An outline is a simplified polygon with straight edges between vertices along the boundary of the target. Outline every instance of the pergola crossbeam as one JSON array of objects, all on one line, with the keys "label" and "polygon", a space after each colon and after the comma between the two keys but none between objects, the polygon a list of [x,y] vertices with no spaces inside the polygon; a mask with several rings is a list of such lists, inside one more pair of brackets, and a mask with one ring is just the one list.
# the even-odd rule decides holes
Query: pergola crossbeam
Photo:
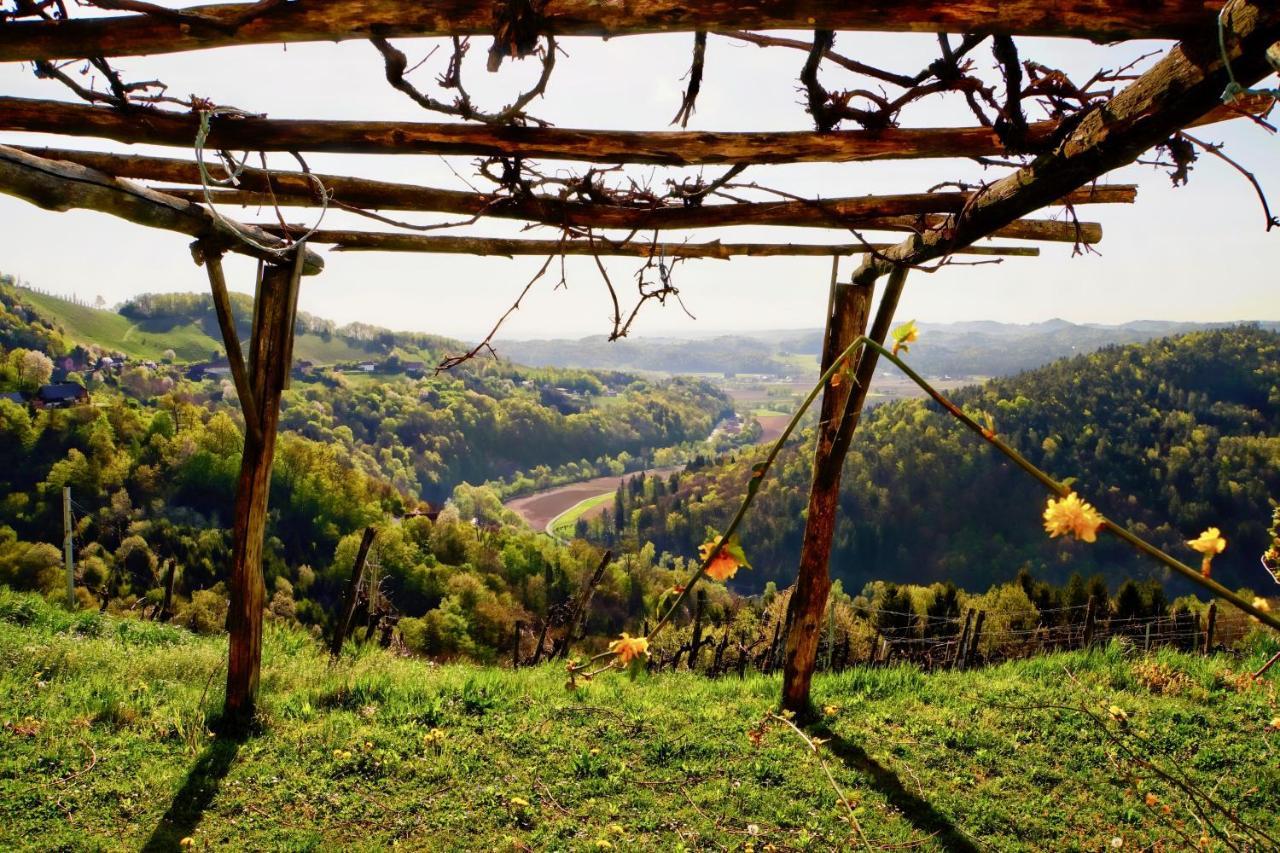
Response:
[{"label": "pergola crossbeam", "polygon": [[[890,4],[865,0],[761,0],[747,5],[734,0],[633,0],[627,3],[601,3],[596,0],[550,0],[524,23],[535,32],[559,35],[608,36],[685,31],[730,31],[742,29],[814,29],[946,33],[964,32],[1079,37],[1105,42],[1137,38],[1179,38],[1203,21],[1206,11],[1216,10],[1222,3],[1203,0],[998,0],[984,3],[941,0],[903,0]],[[235,45],[401,37],[488,35],[494,31],[494,5],[463,0],[424,3],[419,0],[305,0],[274,5],[253,15],[250,3],[198,6],[162,15],[133,15],[51,22],[11,22],[0,28],[0,61],[162,54]]]},{"label": "pergola crossbeam", "polygon": [[[425,122],[275,119],[242,116],[212,116],[206,148],[235,150],[398,155],[428,154],[490,157],[515,156],[588,162],[680,166],[875,161],[893,159],[973,158],[1005,155],[1006,147],[992,129],[984,127],[938,128],[889,128],[881,130],[746,132],[681,131],[618,131]],[[109,107],[0,96],[0,130],[110,139],[121,142],[193,148],[200,120],[195,114],[133,105],[126,113]],[[1259,101],[1245,101],[1238,107],[1220,107],[1191,123],[1210,123],[1240,117],[1258,109]],[[1038,122],[1029,126],[1028,139],[1032,144],[1046,142],[1058,128],[1057,122]]]},{"label": "pergola crossbeam", "polygon": [[[897,244],[889,243],[803,244],[785,243],[728,243],[717,241],[696,243],[656,242],[639,239],[622,242],[604,239],[546,240],[426,235],[401,233],[321,229],[310,233],[308,243],[333,245],[336,251],[378,251],[510,257],[538,255],[654,257],[700,259],[729,259],[736,256],[757,257],[843,257],[884,250]],[[981,245],[965,247],[963,254],[983,256],[1035,257],[1041,253],[1036,246]],[[279,225],[262,224],[262,228],[273,233],[281,233]],[[297,228],[297,234],[304,233],[305,229]]]},{"label": "pergola crossbeam", "polygon": [[[204,207],[74,163],[46,160],[0,144],[0,193],[16,196],[45,209],[59,211],[86,209],[107,213],[138,224],[185,234],[218,246],[269,261],[280,262],[281,256],[275,252],[290,246],[280,238],[253,227],[216,217]],[[313,253],[307,253],[304,272],[311,275],[323,269],[323,260]]]}]

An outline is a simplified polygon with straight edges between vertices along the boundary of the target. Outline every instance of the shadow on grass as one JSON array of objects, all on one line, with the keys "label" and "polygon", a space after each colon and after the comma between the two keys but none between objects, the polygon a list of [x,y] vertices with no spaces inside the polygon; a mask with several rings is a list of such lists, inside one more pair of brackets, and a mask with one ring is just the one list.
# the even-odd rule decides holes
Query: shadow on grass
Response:
[{"label": "shadow on grass", "polygon": [[181,839],[192,835],[220,787],[222,781],[229,771],[244,738],[222,734],[210,743],[191,768],[182,786],[174,796],[167,810],[142,849],[146,853],[179,850]]},{"label": "shadow on grass", "polygon": [[945,815],[935,809],[931,803],[906,789],[897,774],[874,759],[859,745],[843,738],[822,723],[815,723],[806,727],[808,732],[826,740],[824,746],[850,769],[869,779],[870,786],[879,792],[918,830],[933,836],[944,849],[964,853],[977,853],[980,848]]}]

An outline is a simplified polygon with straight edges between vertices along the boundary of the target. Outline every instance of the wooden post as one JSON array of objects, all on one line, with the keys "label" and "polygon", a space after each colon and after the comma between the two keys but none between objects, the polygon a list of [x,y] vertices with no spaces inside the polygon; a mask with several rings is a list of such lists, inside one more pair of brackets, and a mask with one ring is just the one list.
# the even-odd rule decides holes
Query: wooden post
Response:
[{"label": "wooden post", "polygon": [[975,652],[977,651],[981,636],[981,632],[985,621],[985,611],[977,611],[973,626],[972,633],[964,654],[963,669],[968,669],[972,664]]},{"label": "wooden post", "polygon": [[339,656],[357,604],[359,590],[362,582],[367,557],[376,533],[375,527],[365,527],[353,566],[343,601],[342,610],[335,624],[331,640],[330,655],[335,658]]},{"label": "wooden post", "polygon": [[722,666],[724,653],[726,649],[730,633],[730,628],[726,624],[720,643],[717,645],[713,661],[711,672],[713,676],[719,674]]},{"label": "wooden post", "polygon": [[75,594],[73,539],[71,519],[71,490],[69,486],[64,486],[62,491],[63,502],[64,537],[63,546],[68,599],[67,604],[68,609],[75,610],[77,604]]},{"label": "wooden post", "polygon": [[170,558],[168,562],[168,570],[166,576],[163,601],[158,615],[159,621],[168,621],[172,613],[172,602],[175,586],[177,570],[176,560]]},{"label": "wooden post", "polygon": [[1151,646],[1152,622],[1148,621],[1145,626],[1144,639],[1144,643],[1143,647],[1144,653],[1149,653]]},{"label": "wooden post", "polygon": [[702,638],[702,622],[706,600],[706,591],[703,587],[697,590],[695,611],[688,662],[688,667],[691,672],[696,669]]},{"label": "wooden post", "polygon": [[228,618],[229,650],[225,713],[227,723],[238,728],[252,720],[260,672],[263,612],[265,597],[261,560],[281,395],[289,366],[285,358],[293,331],[297,291],[294,282],[302,274],[306,247],[299,243],[292,265],[266,264],[260,296],[254,308],[258,335],[250,342],[251,366],[250,378],[262,436],[246,435],[235,501],[230,596]]},{"label": "wooden post", "polygon": [[781,634],[781,622],[775,623],[775,629],[773,637],[765,651],[761,668],[762,672],[767,674],[773,670]]},{"label": "wooden post", "polygon": [[536,644],[534,654],[531,665],[536,665],[541,661],[544,651],[544,647],[549,626],[549,618],[543,618],[542,625]]},{"label": "wooden post", "polygon": [[966,648],[974,612],[973,608],[967,608],[962,631],[955,650],[951,664],[953,669],[959,667],[963,661],[964,650]]},{"label": "wooden post", "polygon": [[512,668],[517,670],[520,666],[520,647],[524,623],[521,619],[515,622],[513,641]]},{"label": "wooden post", "polygon": [[612,551],[606,551],[579,598],[575,603],[570,615],[565,635],[558,651],[559,656],[562,660],[567,656],[568,650],[579,625],[580,621],[584,620],[596,587],[600,581],[607,566],[612,558]]},{"label": "wooden post", "polygon": [[[864,351],[858,360],[856,373],[842,374],[840,383],[829,382],[823,393],[812,481],[797,580],[789,602],[782,707],[797,713],[808,713],[811,681],[816,662],[818,640],[831,583],[828,566],[834,531],[843,464],[876,363],[872,353]],[[874,285],[838,285],[838,259],[833,259],[831,296],[821,367],[824,373],[853,341],[866,331]],[[904,268],[892,276],[872,336],[882,327],[886,336],[906,272]]]},{"label": "wooden post", "polygon": [[749,650],[741,644],[739,644],[738,674],[740,680],[745,680],[745,672],[750,660]]},{"label": "wooden post", "polygon": [[1216,622],[1216,601],[1211,601],[1208,607],[1203,639],[1203,653],[1207,655],[1211,653],[1213,647]]},{"label": "wooden post", "polygon": [[1087,604],[1083,632],[1082,648],[1087,649],[1091,646],[1093,642],[1096,623],[1096,616],[1097,602],[1095,596],[1090,595]]}]

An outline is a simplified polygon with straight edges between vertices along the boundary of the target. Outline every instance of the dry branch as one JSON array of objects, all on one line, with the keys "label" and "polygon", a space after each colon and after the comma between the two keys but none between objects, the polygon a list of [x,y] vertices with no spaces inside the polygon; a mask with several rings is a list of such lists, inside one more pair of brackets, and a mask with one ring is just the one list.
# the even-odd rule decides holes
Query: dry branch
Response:
[{"label": "dry branch", "polygon": [[[987,188],[966,211],[959,215],[951,228],[934,231],[907,241],[867,262],[856,276],[865,283],[890,272],[897,264],[918,265],[943,256],[989,234],[1042,205],[1047,198],[1058,197],[1134,160],[1181,128],[1186,127],[1215,108],[1228,81],[1213,24],[1209,22],[1197,38],[1175,45],[1162,60],[1105,104],[1085,115],[1071,134],[1055,150]],[[1227,40],[1236,79],[1244,86],[1252,85],[1272,73],[1265,54],[1280,37],[1280,5],[1273,2],[1231,0],[1224,15],[1234,36]]]},{"label": "dry branch", "polygon": [[[279,249],[289,248],[284,241],[259,229],[237,223],[224,224],[203,207],[73,163],[46,160],[7,146],[0,146],[0,192],[18,197],[48,210],[89,209],[111,214],[137,224],[186,234],[215,246],[275,262],[281,261],[279,256],[259,249],[240,238],[247,237],[256,243]],[[318,273],[323,267],[323,259],[307,251],[305,265],[306,274]]]},{"label": "dry branch", "polygon": [[[323,229],[311,233],[308,243],[331,244],[339,251],[384,251],[512,257],[518,256],[589,255],[613,256],[722,259],[738,256],[761,257],[822,257],[856,255],[887,248],[894,244],[876,243],[827,244],[753,243],[652,243],[645,241],[614,242],[596,236],[592,241],[544,240],[444,236]],[[964,253],[972,255],[1034,257],[1040,254],[1038,247],[993,245],[965,247]],[[278,225],[262,225],[263,230],[279,232]]]},{"label": "dry branch", "polygon": [[[539,9],[543,31],[555,35],[607,36],[680,31],[787,30],[812,29],[937,32],[972,32],[1081,37],[1106,42],[1132,38],[1179,38],[1204,21],[1220,5],[1212,0],[1005,0],[993,3],[904,0],[892,4],[822,0],[763,0],[745,6],[736,0],[638,0],[624,4],[582,0],[550,0]],[[163,15],[134,15],[52,22],[9,22],[0,31],[0,62],[170,53],[233,45],[327,41],[380,37],[489,35],[494,31],[493,5],[457,0],[426,3],[415,0],[314,0],[273,5],[245,18],[253,3],[194,7]]]},{"label": "dry branch", "polygon": [[[997,156],[1006,152],[999,138],[990,128],[891,128],[879,131],[793,132],[604,131],[547,127],[516,127],[388,121],[348,121],[273,119],[219,114],[211,119],[207,149],[368,154],[418,154],[508,156],[600,162],[685,166],[715,164],[772,164],[792,162],[833,162]],[[104,107],[45,100],[0,97],[0,130],[105,138],[123,142],[192,148],[200,124],[197,115],[134,105],[127,113]],[[1249,100],[1243,110],[1224,106],[1207,114],[1200,124],[1240,117],[1258,105]],[[1055,121],[1030,124],[1027,137],[1032,141],[1046,141],[1059,126]]]}]

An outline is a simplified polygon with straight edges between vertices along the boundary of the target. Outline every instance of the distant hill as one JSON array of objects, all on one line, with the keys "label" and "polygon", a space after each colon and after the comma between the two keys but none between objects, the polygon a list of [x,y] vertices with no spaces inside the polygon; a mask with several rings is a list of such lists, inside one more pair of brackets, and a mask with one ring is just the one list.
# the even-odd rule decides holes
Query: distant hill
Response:
[{"label": "distant hill", "polygon": [[[1274,591],[1273,579],[1259,566],[1273,499],[1280,498],[1280,335],[1248,326],[1192,333],[1125,347],[1111,347],[955,393],[965,410],[990,413],[999,433],[1028,458],[1057,476],[1077,478],[1079,489],[1103,511],[1186,561],[1198,559],[1184,544],[1210,525],[1222,528],[1229,547],[1215,562],[1214,575],[1224,583]],[[1048,539],[1040,528],[1045,491],[964,430],[929,400],[882,404],[865,416],[846,463],[831,572],[853,590],[874,579],[916,583],[950,580],[970,589],[1009,579],[1022,567],[1058,583],[1071,573],[1167,578],[1160,567],[1107,537],[1092,545]],[[684,473],[650,504],[632,508],[623,533],[595,530],[592,539],[653,542],[658,549],[693,556],[711,528],[724,523],[736,508],[761,448],[723,464]],[[798,557],[809,482],[812,432],[782,453],[775,476],[765,483],[741,537],[755,569],[734,579],[744,590],[791,583]],[[910,354],[915,361],[935,345],[935,334],[927,332]]]},{"label": "distant hill", "polygon": [[[500,352],[518,362],[529,365],[693,373],[767,374],[776,376],[797,375],[797,356],[817,356],[821,350],[822,329],[802,330],[752,331],[730,336],[715,334],[642,338],[608,343],[602,335],[578,339],[506,341],[500,344]],[[1140,343],[1162,336],[1237,325],[1233,323],[1193,323],[1166,321],[1138,321],[1117,325],[1077,324],[1056,318],[1040,323],[1014,324],[986,321],[918,324],[929,335],[930,346],[912,354],[912,366],[929,376],[987,377],[1004,376],[1045,365],[1056,359],[1091,352],[1109,345]],[[1280,322],[1258,322],[1262,329],[1280,330]]]}]

